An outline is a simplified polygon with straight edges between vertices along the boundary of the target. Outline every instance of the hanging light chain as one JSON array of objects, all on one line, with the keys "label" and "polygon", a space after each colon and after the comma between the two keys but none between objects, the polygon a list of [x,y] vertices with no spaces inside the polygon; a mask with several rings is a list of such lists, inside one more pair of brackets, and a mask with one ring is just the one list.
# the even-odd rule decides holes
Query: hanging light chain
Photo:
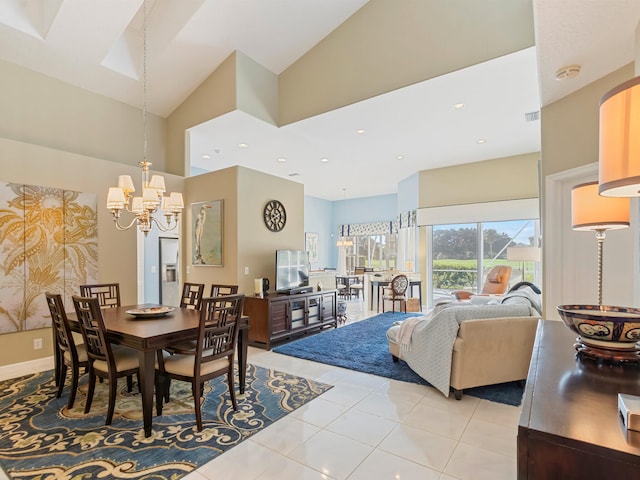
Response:
[{"label": "hanging light chain", "polygon": [[147,21],[146,0],[143,0],[143,59],[142,72],[143,94],[143,134],[144,138],[143,151],[143,161],[147,163],[147,89]]}]

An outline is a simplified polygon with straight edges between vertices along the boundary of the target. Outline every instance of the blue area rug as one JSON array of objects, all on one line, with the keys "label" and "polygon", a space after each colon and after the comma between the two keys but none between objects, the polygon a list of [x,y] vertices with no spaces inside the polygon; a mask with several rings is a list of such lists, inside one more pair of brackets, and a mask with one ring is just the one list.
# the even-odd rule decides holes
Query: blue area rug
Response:
[{"label": "blue area rug", "polygon": [[135,385],[132,393],[127,393],[126,381],[119,382],[115,416],[111,425],[104,425],[108,384],[97,384],[91,411],[86,416],[83,412],[86,399],[86,374],[82,379],[73,409],[67,409],[68,391],[66,386],[61,398],[57,399],[52,371],[0,382],[0,466],[11,479],[88,479],[93,478],[120,479],[175,480],[187,474],[328,390],[331,386],[277,371],[248,365],[245,394],[237,395],[239,411],[233,412],[225,380],[217,379],[207,382],[202,406],[203,430],[197,433],[190,383],[172,381],[170,400],[160,417],[154,415],[152,436],[145,438],[142,427],[140,398]]},{"label": "blue area rug", "polygon": [[[275,348],[274,352],[296,357],[407,382],[426,385],[431,385],[416,373],[403,361],[393,362],[387,346],[386,332],[393,322],[417,315],[416,313],[385,313],[336,329],[328,330]],[[463,394],[515,406],[520,405],[524,389],[518,381],[501,384],[465,389]]]}]

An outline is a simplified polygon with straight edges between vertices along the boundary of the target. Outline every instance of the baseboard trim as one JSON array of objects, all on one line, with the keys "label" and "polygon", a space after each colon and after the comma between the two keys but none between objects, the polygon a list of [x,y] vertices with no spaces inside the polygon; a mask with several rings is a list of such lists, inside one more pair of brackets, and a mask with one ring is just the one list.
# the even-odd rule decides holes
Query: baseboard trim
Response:
[{"label": "baseboard trim", "polygon": [[0,366],[0,380],[15,378],[20,376],[52,369],[54,364],[54,360],[53,356],[49,356],[29,361],[8,365]]}]

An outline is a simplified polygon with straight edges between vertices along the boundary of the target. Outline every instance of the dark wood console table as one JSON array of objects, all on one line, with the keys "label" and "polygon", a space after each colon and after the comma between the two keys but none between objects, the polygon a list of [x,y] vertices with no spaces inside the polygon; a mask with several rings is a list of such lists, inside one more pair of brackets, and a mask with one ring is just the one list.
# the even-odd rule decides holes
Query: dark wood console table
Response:
[{"label": "dark wood console table", "polygon": [[577,358],[573,344],[577,336],[560,321],[540,320],[537,331],[518,430],[518,480],[559,479],[640,479],[640,432],[625,429],[617,410],[617,393],[640,395],[640,368],[636,365],[619,366],[598,363],[594,360]]}]

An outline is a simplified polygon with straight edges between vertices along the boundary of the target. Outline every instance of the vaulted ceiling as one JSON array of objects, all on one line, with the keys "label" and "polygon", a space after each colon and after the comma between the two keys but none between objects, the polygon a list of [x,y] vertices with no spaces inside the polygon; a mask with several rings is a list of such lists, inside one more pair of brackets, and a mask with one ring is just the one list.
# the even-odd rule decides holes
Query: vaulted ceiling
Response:
[{"label": "vaulted ceiling", "polygon": [[[269,125],[239,111],[207,123],[192,132],[191,161],[195,171],[212,170],[238,164],[305,183],[305,193],[328,200],[394,193],[399,181],[420,170],[540,151],[540,121],[525,121],[526,116],[634,60],[636,27],[640,18],[640,0],[532,0],[536,46],[281,127]],[[146,55],[147,80],[146,97],[149,111],[166,117],[235,50],[240,51],[278,75],[369,2],[360,0],[147,0],[145,20],[142,0],[3,0],[0,10],[0,58],[137,107],[143,106],[142,59]],[[580,64],[579,76],[559,81],[555,74],[562,66]],[[147,48],[143,50],[142,33],[146,28]],[[460,111],[451,107],[458,102],[466,104]],[[408,0],[396,0],[399,9]]]}]

